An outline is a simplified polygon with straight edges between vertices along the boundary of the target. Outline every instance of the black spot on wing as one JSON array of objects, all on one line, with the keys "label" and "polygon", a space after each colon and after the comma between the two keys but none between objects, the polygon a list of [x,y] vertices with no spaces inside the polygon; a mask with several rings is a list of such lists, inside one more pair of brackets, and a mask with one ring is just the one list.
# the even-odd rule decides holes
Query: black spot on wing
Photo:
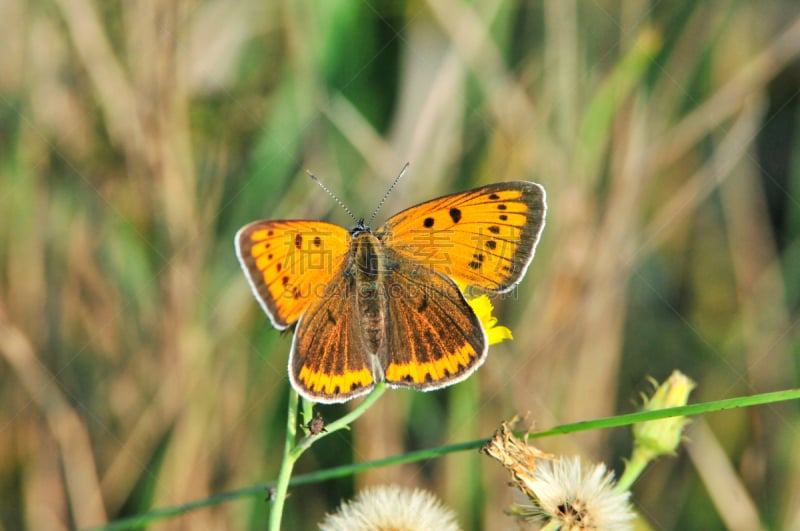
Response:
[{"label": "black spot on wing", "polygon": [[428,300],[427,295],[423,294],[422,299],[418,307],[417,306],[417,311],[421,313],[428,307]]},{"label": "black spot on wing", "polygon": [[458,223],[461,220],[462,214],[460,209],[454,207],[449,210],[449,214],[451,218],[454,223]]}]

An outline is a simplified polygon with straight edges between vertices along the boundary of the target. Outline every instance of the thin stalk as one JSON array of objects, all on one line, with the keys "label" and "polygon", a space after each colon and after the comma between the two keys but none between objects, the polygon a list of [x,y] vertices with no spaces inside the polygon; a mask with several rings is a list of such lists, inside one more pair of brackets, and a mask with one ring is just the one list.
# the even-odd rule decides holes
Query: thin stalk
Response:
[{"label": "thin stalk", "polygon": [[366,412],[366,410],[374,404],[386,390],[386,386],[384,382],[379,382],[370,394],[365,398],[363,402],[346,415],[325,426],[325,431],[315,435],[310,434],[303,438],[292,451],[292,456],[295,460],[314,443],[327,436],[342,429],[349,429],[349,425],[359,417]]},{"label": "thin stalk", "polygon": [[[800,400],[800,389],[785,390],[687,405],[678,407],[626,414],[587,421],[580,421],[529,434],[529,439],[543,438],[570,433],[632,425],[636,423],[673,417],[699,415],[732,409],[777,403],[792,400]],[[291,479],[289,485],[295,487],[347,476],[366,471],[388,466],[418,462],[461,451],[476,450],[488,442],[489,438],[484,438],[415,451],[371,461],[349,464],[305,474]],[[141,528],[163,520],[186,514],[192,511],[263,494],[264,490],[278,484],[268,483],[234,490],[175,506],[158,508],[138,515],[120,519],[91,529],[91,531],[114,531]],[[355,421],[357,410],[367,407],[385,391],[383,384],[379,384],[358,408],[340,420]],[[336,430],[345,428],[339,420],[326,427],[329,432],[318,434],[316,440]]]},{"label": "thin stalk", "polygon": [[284,505],[291,475],[296,458],[292,457],[296,438],[298,393],[290,386],[287,414],[287,429],[283,457],[277,481],[269,519],[269,525],[268,529],[271,531],[279,531],[281,522]]},{"label": "thin stalk", "polygon": [[301,398],[302,412],[302,424],[306,425],[313,420],[313,408],[314,402]]},{"label": "thin stalk", "polygon": [[[282,463],[277,480],[268,529],[272,531],[279,531],[282,518],[282,514],[294,464],[311,445],[323,438],[339,430],[349,428],[349,425],[369,409],[386,390],[385,384],[380,381],[364,401],[347,414],[326,426],[324,431],[318,434],[308,434],[297,443],[297,417],[298,395],[294,389],[290,388],[289,403],[287,414],[287,432]],[[303,414],[310,420],[314,404],[303,399]]]},{"label": "thin stalk", "polygon": [[641,454],[641,452],[634,450],[633,454],[631,459],[625,462],[625,468],[622,475],[616,485],[615,491],[622,492],[629,490],[635,481],[640,475],[649,462],[649,460]]}]

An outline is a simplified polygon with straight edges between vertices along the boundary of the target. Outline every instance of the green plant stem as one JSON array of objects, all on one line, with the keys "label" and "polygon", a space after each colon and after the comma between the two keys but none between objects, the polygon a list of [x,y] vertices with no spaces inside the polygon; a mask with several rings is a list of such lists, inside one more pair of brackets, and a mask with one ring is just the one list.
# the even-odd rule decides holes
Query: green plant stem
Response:
[{"label": "green plant stem", "polygon": [[[349,425],[369,409],[380,397],[386,390],[385,383],[380,382],[368,396],[348,414],[325,426],[325,431],[318,434],[308,434],[297,443],[297,417],[298,395],[294,389],[290,388],[289,403],[287,414],[287,431],[282,462],[276,484],[268,530],[273,531],[279,531],[286,497],[294,465],[300,457],[312,444],[337,431],[344,429],[349,429]],[[303,399],[303,414],[310,420],[313,413],[313,404]]]},{"label": "green plant stem", "polygon": [[386,388],[385,383],[380,382],[364,400],[350,412],[337,420],[325,425],[325,431],[315,435],[309,434],[301,440],[293,450],[291,456],[295,460],[313,444],[337,431],[344,429],[349,429],[349,425],[369,409],[380,397],[385,392]]},{"label": "green plant stem", "polygon": [[[596,429],[604,429],[630,425],[641,422],[679,416],[699,415],[736,408],[749,407],[800,399],[800,389],[785,390],[694,404],[666,409],[640,412],[566,424],[530,434],[528,439],[541,438]],[[490,439],[478,439],[412,452],[366,462],[350,464],[318,471],[293,478],[289,481],[289,485],[294,487],[328,480],[386,466],[423,461],[456,452],[478,449]],[[187,513],[191,511],[262,494],[265,489],[276,486],[275,482],[233,490],[176,506],[157,508],[142,514],[120,519],[91,529],[98,531],[110,531],[142,528],[155,522]],[[383,384],[379,384],[363,403],[346,416],[326,427],[328,431],[317,435],[316,441],[338,429],[342,429],[364,411],[357,412],[369,406],[385,391]]]},{"label": "green plant stem", "polygon": [[[309,423],[313,420],[313,407],[314,403],[301,397],[301,402],[303,410],[302,411],[302,417],[303,415],[302,421],[303,425],[307,425]],[[308,433],[306,430],[306,434]]]},{"label": "green plant stem", "polygon": [[296,438],[298,393],[290,386],[287,414],[287,429],[283,457],[275,489],[275,493],[272,499],[272,506],[269,518],[269,525],[268,529],[272,531],[279,531],[281,522],[284,505],[292,470],[296,459],[292,455]]},{"label": "green plant stem", "polygon": [[635,481],[641,474],[649,462],[649,459],[646,458],[641,451],[635,449],[630,460],[625,462],[625,468],[615,488],[616,492],[624,492],[630,489]]}]

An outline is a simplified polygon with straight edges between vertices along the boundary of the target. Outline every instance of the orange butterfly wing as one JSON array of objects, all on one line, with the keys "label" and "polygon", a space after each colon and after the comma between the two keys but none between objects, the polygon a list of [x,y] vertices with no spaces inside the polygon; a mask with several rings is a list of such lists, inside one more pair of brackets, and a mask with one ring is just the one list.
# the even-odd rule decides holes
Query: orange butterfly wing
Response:
[{"label": "orange butterfly wing", "polygon": [[237,255],[246,277],[257,299],[275,327],[282,330],[295,323],[313,302],[319,300],[332,280],[341,273],[352,238],[347,230],[337,225],[316,221],[258,221],[248,224],[237,232],[235,239]]},{"label": "orange butterfly wing", "polygon": [[394,387],[408,387],[423,390],[438,389],[458,382],[469,376],[485,361],[488,351],[488,341],[486,333],[478,318],[454,282],[424,266],[406,263],[400,258],[396,263],[401,265],[393,272],[392,280],[397,296],[388,297],[387,348],[381,359],[385,380]]},{"label": "orange butterfly wing", "polygon": [[353,274],[342,274],[329,284],[322,298],[313,302],[297,324],[289,358],[289,375],[293,386],[301,395],[310,400],[323,403],[342,402],[367,393],[375,386],[375,376],[379,371],[374,365],[374,356],[366,350],[363,338],[362,321],[359,317],[355,281]]},{"label": "orange butterfly wing", "polygon": [[533,257],[545,221],[546,203],[544,188],[535,183],[523,181],[511,181],[492,184],[438,198],[407,209],[390,218],[377,234],[394,251],[407,259],[450,277],[462,284],[479,287],[487,291],[502,292],[509,290],[522,279]]}]

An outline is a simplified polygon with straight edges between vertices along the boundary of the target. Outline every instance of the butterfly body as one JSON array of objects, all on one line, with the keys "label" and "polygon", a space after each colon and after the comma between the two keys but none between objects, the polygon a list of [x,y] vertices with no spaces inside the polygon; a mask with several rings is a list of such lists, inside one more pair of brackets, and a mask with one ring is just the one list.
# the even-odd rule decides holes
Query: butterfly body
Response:
[{"label": "butterfly body", "polygon": [[353,281],[351,286],[360,323],[361,338],[365,351],[374,356],[379,355],[386,336],[384,326],[387,320],[386,315],[386,295],[384,287],[387,275],[391,276],[391,271],[387,270],[386,256],[381,243],[367,228],[351,231],[353,238],[354,257],[350,267]]},{"label": "butterfly body", "polygon": [[544,224],[545,192],[538,184],[520,181],[495,184],[425,202],[395,215],[374,232],[360,220],[351,231],[325,222],[281,220],[253,222],[236,233],[237,254],[255,295],[276,328],[296,327],[288,363],[292,385],[305,397],[318,402],[339,402],[367,393],[377,381],[384,380],[393,386],[432,390],[463,380],[485,361],[488,349],[487,333],[455,282],[499,293],[510,289],[524,276]]}]

